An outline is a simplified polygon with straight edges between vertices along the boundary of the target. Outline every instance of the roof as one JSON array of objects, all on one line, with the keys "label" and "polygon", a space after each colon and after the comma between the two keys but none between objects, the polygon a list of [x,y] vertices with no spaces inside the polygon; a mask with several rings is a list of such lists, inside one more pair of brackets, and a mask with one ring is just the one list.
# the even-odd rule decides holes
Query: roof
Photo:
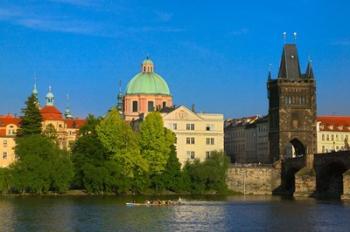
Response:
[{"label": "roof", "polygon": [[161,76],[154,72],[141,72],[134,76],[129,82],[127,86],[126,93],[127,95],[136,94],[145,94],[164,95],[170,95],[170,91],[168,86],[166,82]]},{"label": "roof", "polygon": [[6,115],[0,115],[0,137],[2,137],[6,136],[6,126],[12,124],[18,126],[19,126],[20,120],[20,118],[10,114]]},{"label": "roof", "polygon": [[295,44],[285,44],[283,50],[280,67],[278,77],[281,78],[293,79],[293,80],[301,78],[301,74],[297,49]]},{"label": "roof", "polygon": [[316,121],[320,123],[320,130],[323,131],[327,131],[350,132],[350,116],[318,116]]},{"label": "roof", "polygon": [[42,117],[44,121],[47,120],[63,120],[62,114],[55,106],[47,105],[41,109],[40,112]]},{"label": "roof", "polygon": [[4,127],[10,124],[13,124],[19,126],[20,120],[20,118],[10,114],[6,115],[0,115],[0,127]]},{"label": "roof", "polygon": [[75,119],[66,119],[65,122],[67,126],[67,128],[74,129],[78,129],[82,127],[86,122],[86,120],[84,119],[77,118]]}]

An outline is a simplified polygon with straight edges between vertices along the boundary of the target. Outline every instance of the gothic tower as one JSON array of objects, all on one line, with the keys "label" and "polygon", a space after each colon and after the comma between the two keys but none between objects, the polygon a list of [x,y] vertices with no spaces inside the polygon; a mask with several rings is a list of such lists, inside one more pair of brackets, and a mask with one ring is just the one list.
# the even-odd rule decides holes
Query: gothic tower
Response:
[{"label": "gothic tower", "polygon": [[271,162],[288,158],[312,155],[316,153],[316,86],[311,61],[309,61],[305,74],[301,74],[297,49],[295,44],[285,44],[283,50],[279,72],[277,79],[272,79],[270,74],[267,82],[269,105],[269,138],[270,158]]}]

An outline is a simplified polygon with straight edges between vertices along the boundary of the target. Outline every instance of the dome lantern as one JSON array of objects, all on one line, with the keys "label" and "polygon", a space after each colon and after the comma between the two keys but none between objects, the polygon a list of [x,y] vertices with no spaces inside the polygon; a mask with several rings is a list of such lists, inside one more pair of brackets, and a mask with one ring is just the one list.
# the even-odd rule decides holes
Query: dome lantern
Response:
[{"label": "dome lantern", "polygon": [[154,65],[151,59],[148,58],[150,57],[146,57],[146,58],[143,62],[141,66],[141,72],[144,73],[153,73],[154,71]]}]

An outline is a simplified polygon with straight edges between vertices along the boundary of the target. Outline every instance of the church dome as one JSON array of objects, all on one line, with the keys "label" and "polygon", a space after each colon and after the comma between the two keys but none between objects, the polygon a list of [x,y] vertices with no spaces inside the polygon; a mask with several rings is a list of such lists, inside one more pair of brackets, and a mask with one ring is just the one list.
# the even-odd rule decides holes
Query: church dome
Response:
[{"label": "church dome", "polygon": [[141,72],[134,76],[129,82],[127,86],[126,93],[127,95],[138,94],[164,95],[170,95],[170,91],[168,86],[166,82],[161,76],[154,72],[154,66],[152,60],[148,59],[144,60],[141,66]]}]

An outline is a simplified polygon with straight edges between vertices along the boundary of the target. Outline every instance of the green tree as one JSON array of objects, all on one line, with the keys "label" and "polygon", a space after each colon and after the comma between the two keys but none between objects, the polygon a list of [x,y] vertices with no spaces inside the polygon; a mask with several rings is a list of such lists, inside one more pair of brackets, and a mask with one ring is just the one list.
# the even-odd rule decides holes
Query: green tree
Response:
[{"label": "green tree", "polygon": [[164,127],[162,118],[159,112],[152,112],[147,115],[144,121],[140,126],[140,144],[142,156],[147,160],[150,166],[150,174],[154,175],[162,173],[165,169],[171,151],[171,147],[175,141],[175,137],[174,133]]},{"label": "green tree", "polygon": [[73,177],[73,166],[67,152],[60,150],[56,144],[50,139],[41,135],[32,135],[23,137],[17,139],[17,144],[15,148],[15,153],[18,155],[19,159],[11,168],[11,186],[15,191],[19,192],[44,193],[48,191],[63,192],[67,190]]},{"label": "green tree", "polygon": [[17,133],[17,136],[20,137],[26,136],[28,135],[41,134],[42,128],[42,119],[39,108],[38,107],[38,100],[34,94],[28,97],[25,108],[22,109],[22,113],[23,115],[21,118],[20,127]]},{"label": "green tree", "polygon": [[45,128],[42,133],[43,133],[43,135],[56,142],[57,140],[57,131],[54,126],[50,123],[51,124],[48,124]]},{"label": "green tree", "polygon": [[184,181],[188,191],[195,194],[200,194],[210,192],[225,193],[227,190],[226,179],[226,175],[228,167],[229,161],[227,156],[222,152],[218,152],[214,151],[204,162],[199,162],[199,160],[195,160],[194,162],[188,162],[183,169],[183,175]]},{"label": "green tree", "polygon": [[[146,160],[141,156],[138,142],[137,137],[135,133],[131,128],[129,124],[122,120],[117,110],[113,108],[113,109],[109,111],[103,120],[97,125],[96,129],[99,140],[107,151],[108,153],[112,154],[113,159],[121,166],[121,174],[125,180],[131,180],[137,177],[143,176],[147,173],[148,169],[148,164]],[[124,187],[120,186],[119,191],[125,191],[132,188],[132,183],[128,182],[123,185]]]}]

